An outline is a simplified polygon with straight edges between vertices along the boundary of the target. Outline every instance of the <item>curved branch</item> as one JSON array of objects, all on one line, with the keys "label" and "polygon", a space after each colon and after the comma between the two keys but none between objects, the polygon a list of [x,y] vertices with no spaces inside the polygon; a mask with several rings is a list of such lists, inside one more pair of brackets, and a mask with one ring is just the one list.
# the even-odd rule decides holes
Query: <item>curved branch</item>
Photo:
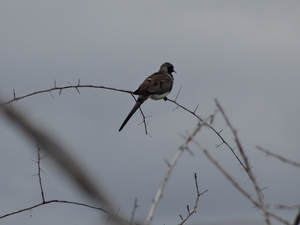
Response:
[{"label": "curved branch", "polygon": [[103,86],[93,85],[82,85],[78,83],[77,85],[73,85],[61,86],[57,87],[55,81],[55,86],[52,88],[47,89],[33,92],[31,93],[20,96],[17,97],[14,89],[13,92],[13,99],[10,100],[5,102],[1,102],[0,105],[1,106],[9,104],[11,104],[11,103],[25,98],[43,93],[47,93],[48,92],[53,97],[52,93],[50,92],[55,91],[59,91],[59,96],[62,92],[62,90],[67,89],[75,89],[78,91],[79,95],[81,93],[77,90],[80,88],[90,88],[103,89],[110,90],[127,93],[132,94],[133,92],[131,91],[120,89]]},{"label": "curved branch", "polygon": [[[52,203],[58,203],[67,204],[71,204],[85,207],[98,210],[103,212],[109,215],[111,215],[111,213],[101,207],[102,208],[93,206],[87,204],[70,201],[62,200],[51,200],[49,201],[45,201],[41,203],[19,210],[13,212],[0,216],[0,219],[17,214],[27,211],[29,211],[35,208]],[[129,224],[128,222],[123,219],[119,217],[118,219],[127,224]],[[114,215],[113,215],[114,217],[116,216]]]}]

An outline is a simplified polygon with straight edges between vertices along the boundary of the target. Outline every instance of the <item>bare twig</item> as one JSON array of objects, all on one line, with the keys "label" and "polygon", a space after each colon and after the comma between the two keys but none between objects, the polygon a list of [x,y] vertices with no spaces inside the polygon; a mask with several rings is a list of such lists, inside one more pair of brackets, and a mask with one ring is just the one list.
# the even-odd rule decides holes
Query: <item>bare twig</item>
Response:
[{"label": "bare twig", "polygon": [[[213,131],[221,140],[222,141],[221,144],[217,145],[217,147],[222,146],[220,145],[224,144],[227,146],[238,161],[239,163],[247,173],[247,174],[252,181],[253,181],[251,175],[248,171],[246,167],[242,161],[240,159],[235,152],[233,147],[230,146],[226,140],[222,137],[221,132],[222,130],[219,132],[212,127],[209,123],[203,121],[195,112],[197,110],[192,111],[181,105],[175,101],[169,99],[167,100],[175,104],[179,107],[188,112],[194,116],[198,119],[199,119],[199,121],[203,123]],[[214,116],[213,118],[212,116],[210,122],[213,121]],[[196,110],[198,108],[197,106]]]},{"label": "bare twig", "polygon": [[37,176],[38,174],[40,188],[42,199],[43,204],[45,201],[44,193],[42,184],[41,171],[42,171],[41,167],[40,162],[42,158],[40,155],[40,150],[41,150],[38,144],[37,143],[38,155],[38,162],[37,160],[38,168],[38,172]]},{"label": "bare twig", "polygon": [[181,91],[182,85],[179,89],[179,90],[176,96],[174,101],[177,101],[177,99]]},{"label": "bare twig", "polygon": [[260,207],[263,211],[265,215],[266,222],[268,225],[272,224],[270,222],[268,209],[264,203],[263,198],[264,197],[261,190],[258,185],[256,179],[253,175],[251,171],[251,167],[250,166],[249,161],[246,155],[239,139],[237,135],[237,132],[232,125],[229,120],[223,109],[217,100],[216,98],[215,100],[216,104],[227,124],[231,130],[234,136],[235,141],[237,145],[239,151],[241,155],[244,162],[244,167],[250,178],[251,179],[258,197],[259,201]]},{"label": "bare twig", "polygon": [[43,93],[49,93],[53,96],[50,91],[54,91],[58,90],[60,95],[63,89],[76,89],[80,94],[79,89],[80,88],[88,88],[105,89],[110,90],[127,93],[132,94],[133,92],[131,91],[114,88],[104,86],[90,85],[81,85],[78,83],[77,85],[73,85],[61,86],[60,87],[56,86],[56,79],[54,82],[54,87],[52,88],[47,89],[33,92],[25,95],[19,96],[17,97],[14,88],[13,91],[13,99],[10,100],[5,102],[1,102],[0,105],[1,106],[9,104],[15,101],[22,100],[20,99],[26,98],[31,96],[36,95]]},{"label": "bare twig", "polygon": [[[180,146],[178,151],[176,155],[174,157],[171,163],[168,164],[168,169],[164,177],[163,181],[162,181],[155,197],[153,201],[149,212],[146,220],[145,225],[149,225],[151,222],[153,218],[154,213],[160,199],[161,199],[163,193],[164,187],[165,189],[166,184],[170,177],[172,171],[180,157],[185,150],[190,151],[192,155],[193,153],[188,149],[187,145],[200,130],[204,123],[200,124],[200,122],[194,130],[193,133],[186,138],[185,137],[184,143]],[[217,111],[216,110],[213,114],[208,117],[205,121],[209,120]]]},{"label": "bare twig", "polygon": [[[79,78],[77,85],[71,85],[70,82],[69,83],[70,85],[57,87],[59,86],[56,85],[56,80],[54,80],[54,87],[52,88],[47,89],[34,92],[27,94],[22,96],[16,97],[15,91],[13,88],[13,99],[10,100],[6,102],[1,103],[0,106],[0,107],[22,99],[25,98],[35,95],[48,92],[51,96],[53,99],[54,97],[51,91],[55,91],[57,90],[59,91],[59,95],[61,95],[63,89],[70,89],[74,88],[80,94],[79,88],[89,88],[104,89],[122,92],[131,94],[135,100],[136,102],[136,98],[134,96],[132,91],[131,91],[120,89],[113,88],[104,86],[90,85],[82,85],[80,84],[80,80]],[[143,118],[143,121],[145,129],[145,134],[148,134],[147,127],[147,125],[144,114],[141,108],[139,108]]]},{"label": "bare twig", "polygon": [[300,205],[294,205],[290,206],[282,205],[275,205],[275,208],[278,209],[294,210],[296,209],[300,210]]},{"label": "bare twig", "polygon": [[180,225],[184,224],[190,217],[192,215],[195,213],[196,213],[196,209],[197,209],[200,196],[204,194],[204,193],[208,191],[208,190],[203,191],[205,192],[200,193],[197,180],[197,175],[195,172],[194,176],[196,189],[197,195],[194,205],[193,209],[191,212],[188,205],[187,206],[188,215],[184,218],[180,215],[182,221],[178,224]]},{"label": "bare twig", "polygon": [[[110,214],[110,212],[102,208],[93,206],[86,204],[76,202],[61,200],[49,200],[51,201],[46,201],[29,207],[19,210],[13,212],[0,216],[0,219],[13,215],[27,211],[30,211],[35,208],[52,203],[58,203],[71,204],[80,206],[84,206],[85,207],[94,209],[99,210],[107,214]],[[124,220],[123,222],[125,223],[129,223]],[[121,219],[120,217],[119,219]]]},{"label": "bare twig", "polygon": [[294,222],[293,225],[299,225],[300,223],[300,210],[299,208],[298,214],[297,214]]},{"label": "bare twig", "polygon": [[[141,108],[141,107],[140,105],[139,109],[141,113],[143,120],[144,121],[140,122],[144,124],[145,132],[145,134],[150,136],[148,133],[147,128],[146,117],[143,112]],[[131,94],[135,101],[137,100],[135,96],[131,93]]]},{"label": "bare twig", "polygon": [[130,225],[132,225],[133,224],[135,212],[138,206],[137,203],[137,198],[135,198],[133,210],[131,214],[132,216],[131,215]]},{"label": "bare twig", "polygon": [[275,208],[278,209],[293,210],[298,209],[298,212],[295,218],[293,225],[299,225],[300,223],[300,205],[294,205],[290,206],[282,205],[275,205]]},{"label": "bare twig", "polygon": [[[207,150],[201,146],[201,144],[194,139],[192,139],[192,140],[196,145],[205,155],[218,169],[235,188],[241,193],[250,201],[259,208],[262,209],[262,208],[261,204],[252,197],[247,191],[242,188],[218,162],[211,156]],[[286,225],[290,225],[290,223],[275,214],[271,212],[268,212],[268,215]]]},{"label": "bare twig", "polygon": [[291,160],[288,159],[284,157],[274,153],[270,152],[270,151],[259,146],[256,146],[257,149],[262,152],[269,156],[271,156],[283,162],[299,168],[300,168],[300,164]]},{"label": "bare twig", "polygon": [[172,171],[180,157],[184,151],[184,149],[180,147],[177,153],[174,157],[172,161],[168,166],[168,169],[166,174],[165,175],[163,180],[162,181],[155,197],[153,200],[152,204],[150,209],[146,220],[145,225],[149,225],[151,222],[152,221],[155,210],[161,198],[165,187],[167,182],[169,179]]},{"label": "bare twig", "polygon": [[[117,211],[113,216],[113,217],[118,218],[119,218],[118,215],[120,211],[121,207],[119,206]],[[110,214],[109,214],[106,222],[108,223],[109,222],[112,215]]]}]

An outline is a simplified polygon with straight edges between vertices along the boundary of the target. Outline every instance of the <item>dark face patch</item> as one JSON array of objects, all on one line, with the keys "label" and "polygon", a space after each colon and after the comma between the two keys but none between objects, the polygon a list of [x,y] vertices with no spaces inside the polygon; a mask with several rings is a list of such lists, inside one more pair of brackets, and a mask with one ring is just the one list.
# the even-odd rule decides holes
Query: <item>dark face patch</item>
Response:
[{"label": "dark face patch", "polygon": [[173,71],[174,73],[174,67],[173,66],[169,66],[167,67],[168,71],[167,71],[170,75]]},{"label": "dark face patch", "polygon": [[158,84],[158,82],[154,82],[153,85],[153,86],[157,86]]}]

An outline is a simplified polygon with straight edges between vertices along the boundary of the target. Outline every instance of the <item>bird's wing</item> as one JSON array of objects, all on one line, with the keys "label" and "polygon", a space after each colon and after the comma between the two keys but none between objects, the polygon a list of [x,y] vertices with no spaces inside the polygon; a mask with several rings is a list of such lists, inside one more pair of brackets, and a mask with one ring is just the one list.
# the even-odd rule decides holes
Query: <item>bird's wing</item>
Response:
[{"label": "bird's wing", "polygon": [[173,81],[170,75],[169,75],[165,73],[157,72],[146,78],[144,81],[134,93],[134,94],[141,95],[164,94],[172,89]]}]

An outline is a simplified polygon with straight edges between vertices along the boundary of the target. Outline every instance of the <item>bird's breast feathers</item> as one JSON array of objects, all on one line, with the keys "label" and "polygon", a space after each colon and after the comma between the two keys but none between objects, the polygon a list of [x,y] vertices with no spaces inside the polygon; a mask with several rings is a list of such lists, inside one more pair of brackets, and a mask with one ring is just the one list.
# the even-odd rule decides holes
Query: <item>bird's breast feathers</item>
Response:
[{"label": "bird's breast feathers", "polygon": [[167,91],[169,92],[166,92],[162,94],[154,94],[149,97],[153,100],[160,100],[166,97],[171,91]]}]

